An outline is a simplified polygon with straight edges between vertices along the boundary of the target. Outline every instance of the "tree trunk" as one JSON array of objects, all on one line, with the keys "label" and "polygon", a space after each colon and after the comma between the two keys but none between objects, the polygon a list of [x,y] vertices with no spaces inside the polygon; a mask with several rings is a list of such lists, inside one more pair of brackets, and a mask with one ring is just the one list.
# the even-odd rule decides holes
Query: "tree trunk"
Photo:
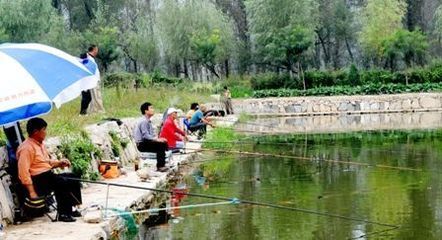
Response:
[{"label": "tree trunk", "polygon": [[326,47],[325,40],[321,35],[318,30],[317,32],[316,30],[317,35],[319,40],[324,53],[325,59],[324,58],[325,62],[326,67],[327,66],[330,60],[330,57]]},{"label": "tree trunk", "polygon": [[209,64],[205,64],[205,67],[213,74],[219,79],[220,77],[218,73],[217,74],[216,70],[215,66],[210,64],[209,66]]},{"label": "tree trunk", "polygon": [[351,47],[349,43],[347,38],[345,38],[345,42],[347,50],[349,54],[351,61],[354,62],[354,58],[353,54],[351,50]]},{"label": "tree trunk", "polygon": [[85,0],[83,1],[85,12],[89,19],[88,19],[89,21],[87,22],[89,22],[94,18],[93,11],[91,8],[91,7],[88,2],[90,1],[87,0]]},{"label": "tree trunk", "polygon": [[334,70],[339,69],[340,65],[340,49],[341,43],[340,39],[336,38],[335,39],[335,44],[333,60],[333,66]]},{"label": "tree trunk", "polygon": [[188,68],[187,59],[183,59],[183,66],[185,78],[189,78],[189,73]]},{"label": "tree trunk", "polygon": [[180,64],[179,63],[175,63],[174,66],[175,73],[175,77],[181,77],[179,76],[180,74]]},{"label": "tree trunk", "polygon": [[229,62],[227,58],[224,62],[225,72],[226,79],[227,77],[228,79],[230,74],[229,69]]},{"label": "tree trunk", "polygon": [[306,90],[306,84],[305,79],[302,72],[303,71],[302,68],[300,61],[298,59],[298,64],[297,62],[298,68],[298,77],[301,81],[302,79],[303,85],[303,89]]},{"label": "tree trunk", "polygon": [[245,2],[244,0],[228,0],[230,1],[222,0],[215,0],[216,5],[228,16],[233,20],[236,29],[235,34],[240,41],[242,46],[239,52],[239,70],[240,74],[248,72],[253,65],[251,67],[251,43],[250,39],[248,25],[249,27],[247,16]]},{"label": "tree trunk", "polygon": [[134,66],[134,72],[137,73],[138,73],[138,65],[136,60],[132,59]]},{"label": "tree trunk", "polygon": [[147,13],[149,17],[149,29],[151,34],[155,33],[154,32],[154,15],[152,9],[152,5],[151,0],[146,0],[147,8]]}]

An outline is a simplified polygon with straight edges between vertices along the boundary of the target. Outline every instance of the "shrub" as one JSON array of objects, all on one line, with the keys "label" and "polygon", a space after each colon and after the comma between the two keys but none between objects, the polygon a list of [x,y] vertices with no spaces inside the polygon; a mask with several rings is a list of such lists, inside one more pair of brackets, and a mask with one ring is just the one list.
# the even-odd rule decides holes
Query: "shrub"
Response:
[{"label": "shrub", "polygon": [[250,78],[246,78],[238,76],[232,76],[227,79],[223,81],[219,81],[214,84],[213,93],[216,94],[220,94],[223,90],[223,86],[227,86],[231,92],[232,98],[236,98],[251,97],[253,94],[253,90],[252,90]]},{"label": "shrub", "polygon": [[108,133],[111,138],[111,146],[113,154],[116,157],[120,157],[121,155],[121,149],[125,149],[129,143],[129,140],[125,139],[121,139],[117,132],[113,131],[111,131]]},{"label": "shrub", "polygon": [[89,138],[87,138],[84,134],[80,135],[69,135],[63,138],[61,145],[59,149],[63,155],[71,161],[73,173],[78,174],[81,178],[94,180],[98,179],[98,173],[93,171],[91,167],[92,155],[95,157],[100,158],[102,157],[101,151],[96,147],[93,144]]},{"label": "shrub", "polygon": [[393,74],[391,72],[384,70],[370,70],[362,72],[361,77],[361,84],[366,85],[364,84],[379,83],[389,83],[393,82],[394,78]]},{"label": "shrub", "polygon": [[183,79],[179,78],[168,77],[164,75],[158,70],[154,70],[154,71],[151,75],[152,83],[155,84],[170,84],[175,86],[180,84],[183,83]]},{"label": "shrub", "polygon": [[121,72],[119,73],[115,73],[109,74],[104,77],[103,82],[105,87],[123,87],[127,88],[130,87],[134,87],[136,80],[136,75],[134,74],[129,73],[125,72]]},{"label": "shrub", "polygon": [[344,86],[322,87],[309,89],[305,90],[291,89],[278,89],[260,90],[254,91],[254,98],[275,97],[283,97],[306,96],[321,96],[344,95],[366,95],[389,94],[412,92],[419,92],[442,91],[442,82],[440,83],[433,83],[411,84],[408,85],[404,84],[396,84],[388,83],[390,84],[372,83],[360,86]]},{"label": "shrub", "polygon": [[306,87],[309,88],[325,86],[332,86],[335,84],[335,80],[333,76],[330,72],[320,71],[306,71],[305,74]]},{"label": "shrub", "polygon": [[291,78],[289,74],[266,73],[262,74],[260,74],[256,75],[251,78],[251,85],[253,90],[271,89],[286,88],[300,88],[302,87],[302,83],[296,78]]},{"label": "shrub", "polygon": [[357,68],[355,64],[352,64],[350,67],[349,71],[347,76],[346,83],[354,86],[359,85],[360,85],[361,81],[361,77]]}]

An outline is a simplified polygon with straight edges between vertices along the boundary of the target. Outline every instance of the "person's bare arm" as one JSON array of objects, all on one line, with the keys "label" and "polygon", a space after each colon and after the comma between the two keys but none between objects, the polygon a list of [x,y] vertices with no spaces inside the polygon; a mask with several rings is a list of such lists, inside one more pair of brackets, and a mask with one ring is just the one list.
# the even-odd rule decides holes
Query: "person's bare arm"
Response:
[{"label": "person's bare arm", "polygon": [[214,128],[216,126],[208,120],[209,119],[204,118],[203,117],[202,122]]},{"label": "person's bare arm", "polygon": [[32,198],[37,198],[38,196],[33,185],[34,184],[28,184],[24,185],[26,188],[29,194],[29,197]]},{"label": "person's bare arm", "polygon": [[50,159],[52,160],[49,160],[49,164],[50,164],[52,168],[58,168],[69,167],[71,164],[69,160],[68,159],[54,160]]}]

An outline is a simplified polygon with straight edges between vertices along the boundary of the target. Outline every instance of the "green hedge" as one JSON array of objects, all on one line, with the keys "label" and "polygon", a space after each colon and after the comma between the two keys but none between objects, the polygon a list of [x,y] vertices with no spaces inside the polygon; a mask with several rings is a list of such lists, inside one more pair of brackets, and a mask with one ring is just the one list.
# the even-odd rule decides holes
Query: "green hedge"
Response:
[{"label": "green hedge", "polygon": [[288,88],[296,89],[297,88],[302,87],[302,82],[301,82],[296,78],[291,78],[289,74],[266,73],[262,73],[264,74],[260,74],[253,76],[252,75],[251,82],[252,89],[257,90],[269,89]]},{"label": "green hedge", "polygon": [[160,71],[155,71],[150,74],[142,73],[137,74],[133,73],[124,72],[112,73],[105,76],[103,80],[105,87],[121,87],[128,88],[137,87],[137,88],[150,86],[151,84],[158,85],[172,85],[176,86],[183,83],[184,79],[165,76]]},{"label": "green hedge", "polygon": [[[385,70],[375,70],[359,71],[353,64],[348,70],[326,71],[312,70],[304,72],[304,77],[307,89],[330,86],[345,86],[349,85],[353,86],[375,84],[406,84],[408,80],[408,84],[423,83],[439,83],[442,79],[442,65],[425,68],[410,69],[405,72],[392,72]],[[287,74],[266,73],[253,76],[251,80],[251,86],[253,90],[279,89],[283,88],[288,89],[303,89],[303,82],[296,77],[297,76],[291,77]]]},{"label": "green hedge", "polygon": [[122,87],[127,88],[138,87],[145,87],[151,84],[152,82],[152,78],[147,74],[141,73],[143,74],[136,74],[124,72],[118,72],[120,73],[115,73],[109,74],[104,77],[103,82],[105,87]]},{"label": "green hedge", "polygon": [[310,89],[305,90],[291,89],[276,89],[260,90],[254,91],[253,97],[257,98],[274,97],[283,97],[306,96],[321,96],[344,95],[367,95],[390,94],[413,92],[421,92],[442,91],[442,82],[440,83],[418,83],[406,85],[402,84],[387,83],[389,84],[374,83],[366,85],[358,86],[343,86],[321,87]]}]

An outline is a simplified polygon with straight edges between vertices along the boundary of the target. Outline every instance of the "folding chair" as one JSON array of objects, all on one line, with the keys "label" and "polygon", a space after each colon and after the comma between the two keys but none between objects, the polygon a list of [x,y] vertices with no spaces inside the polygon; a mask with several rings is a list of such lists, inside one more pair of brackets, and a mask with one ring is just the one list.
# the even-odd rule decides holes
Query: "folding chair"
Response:
[{"label": "folding chair", "polygon": [[[26,197],[24,202],[23,205],[23,211],[26,217],[31,218],[40,217],[44,215],[46,215],[52,222],[56,222],[58,217],[58,214],[56,204],[54,198],[54,194],[52,193],[48,195],[32,199]],[[49,214],[54,211],[55,211],[57,216],[53,217]]]}]

